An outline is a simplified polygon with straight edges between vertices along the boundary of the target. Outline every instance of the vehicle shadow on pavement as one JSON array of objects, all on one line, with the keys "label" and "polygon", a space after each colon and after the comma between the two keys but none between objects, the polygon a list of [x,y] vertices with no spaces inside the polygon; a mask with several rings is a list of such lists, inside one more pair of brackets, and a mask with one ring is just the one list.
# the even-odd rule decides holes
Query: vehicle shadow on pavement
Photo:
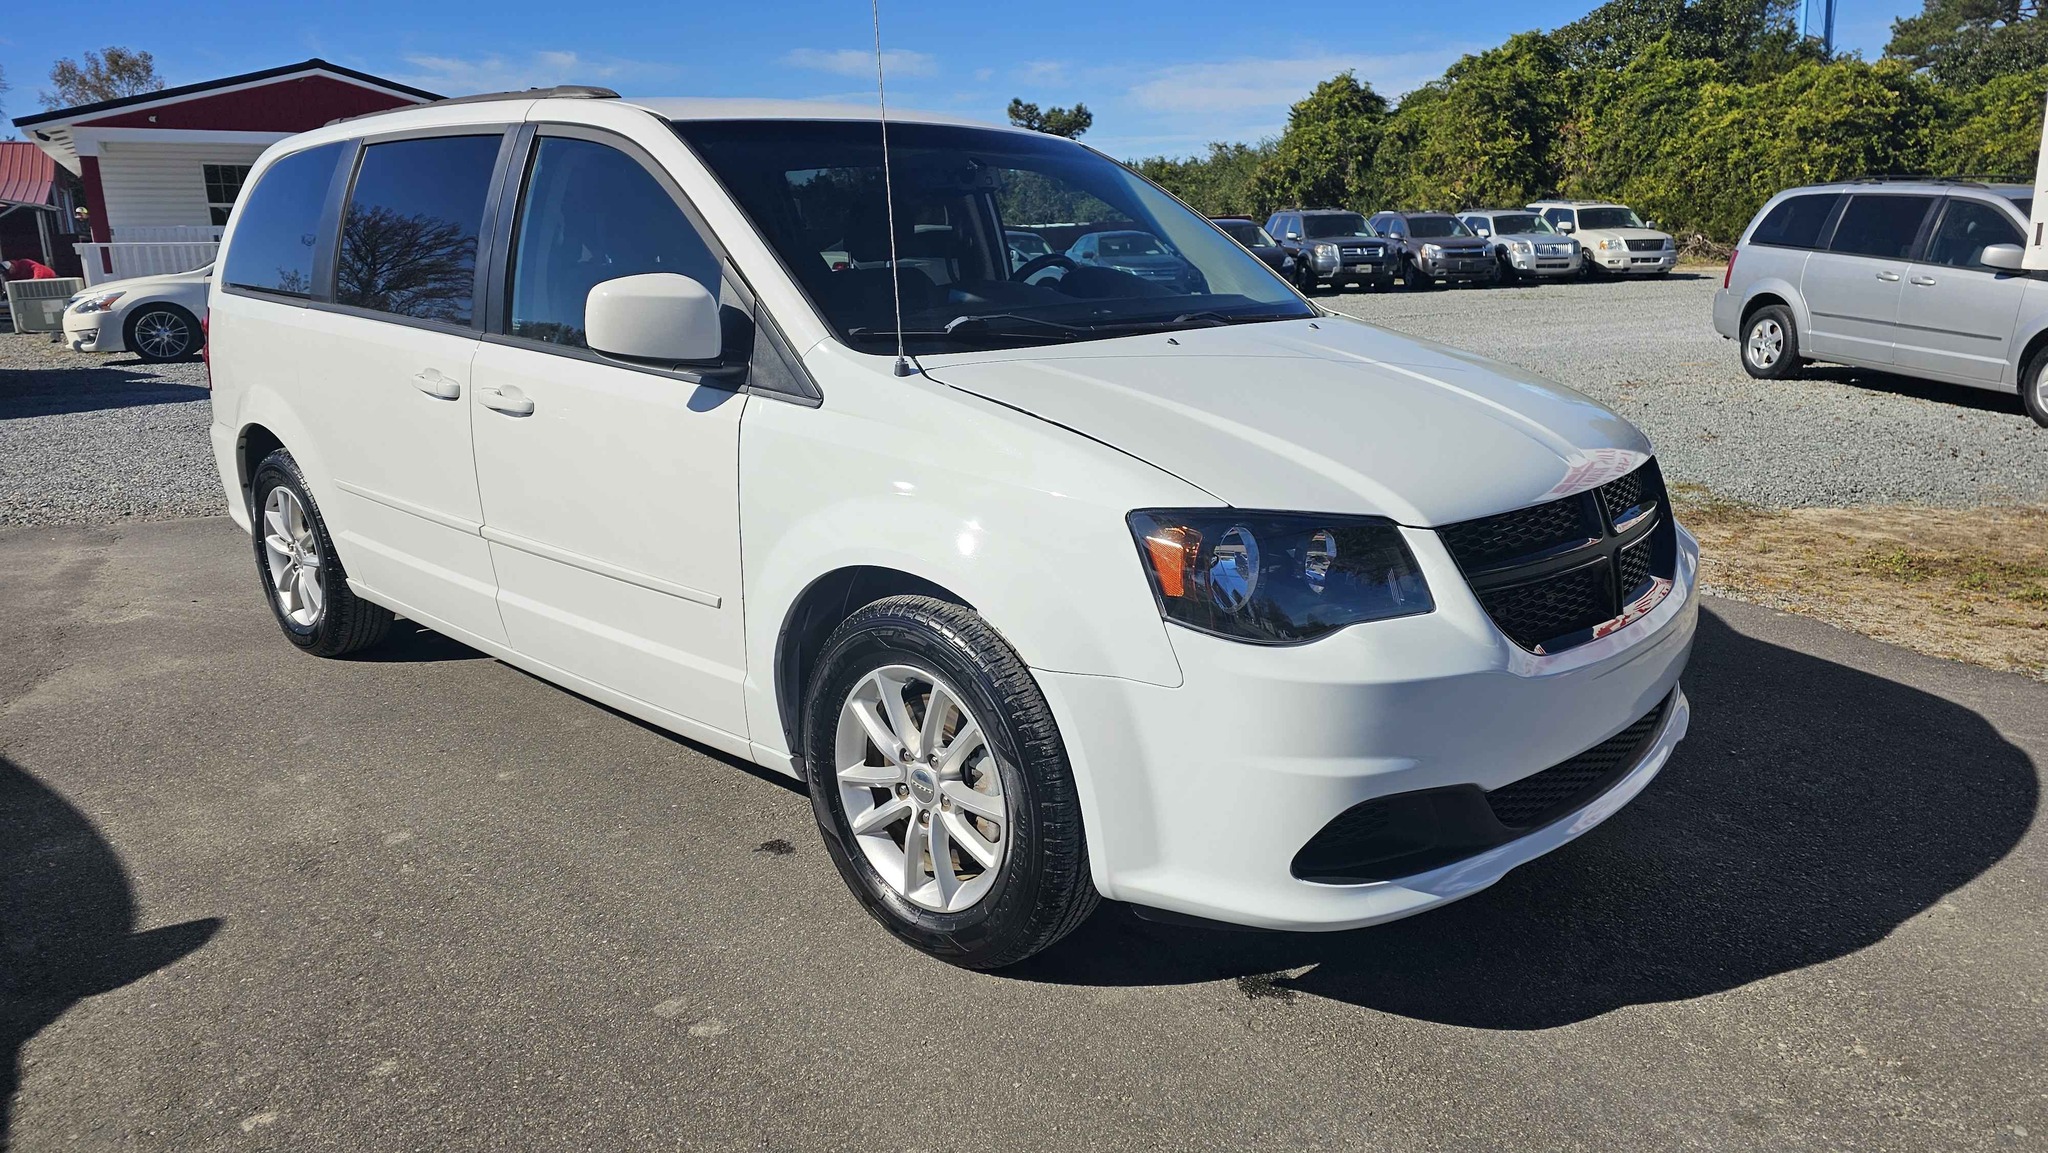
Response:
[{"label": "vehicle shadow on pavement", "polygon": [[12,1102],[19,1083],[19,1056],[27,1041],[80,1000],[119,988],[174,962],[204,945],[220,928],[220,918],[207,918],[136,932],[133,892],[119,857],[83,813],[10,760],[0,756],[0,1150],[8,1149]]},{"label": "vehicle shadow on pavement", "polygon": [[1238,978],[1246,996],[1320,996],[1421,1020],[1485,1029],[1526,1030],[1569,1025],[1624,1006],[1705,996],[1862,950],[1994,865],[2021,841],[2040,796],[2035,764],[1973,711],[1920,690],[1740,634],[1705,612],[1685,685],[1694,708],[1689,736],[1647,792],[1603,826],[1462,902],[1406,920],[1342,934],[1268,934],[1208,930],[1139,920],[1124,906],[1110,906],[1067,940],[1007,974],[1033,980],[1090,985],[1156,985]]},{"label": "vehicle shadow on pavement", "polygon": [[2010,415],[2021,421],[2029,420],[2017,392],[2007,392],[1923,379],[1875,370],[1835,365],[1808,365],[1801,370],[1800,379],[1828,381],[1850,387],[1910,397],[1945,405]]},{"label": "vehicle shadow on pavement", "polygon": [[0,420],[168,404],[205,401],[210,393],[202,386],[177,383],[155,375],[150,367],[137,360],[111,364],[85,361],[76,366],[62,365],[33,369],[0,369]]}]

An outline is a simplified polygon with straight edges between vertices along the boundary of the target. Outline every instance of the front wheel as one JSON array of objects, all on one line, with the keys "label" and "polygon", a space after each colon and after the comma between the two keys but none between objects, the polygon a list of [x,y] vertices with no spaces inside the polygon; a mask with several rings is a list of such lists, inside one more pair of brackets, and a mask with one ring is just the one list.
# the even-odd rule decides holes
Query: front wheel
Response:
[{"label": "front wheel", "polygon": [[1426,291],[1434,286],[1434,281],[1415,264],[1411,263],[1404,265],[1403,280],[1405,288],[1412,291]]},{"label": "front wheel", "polygon": [[2023,406],[2035,422],[2048,429],[2048,349],[2043,349],[2032,358],[2022,379],[2021,390]]},{"label": "front wheel", "polygon": [[1754,379],[1783,379],[1795,375],[1800,364],[1796,331],[1790,311],[1781,305],[1770,305],[1753,312],[1745,323],[1741,358],[1744,369]]},{"label": "front wheel", "polygon": [[1026,666],[995,630],[970,608],[927,597],[902,596],[879,601],[856,612],[829,637],[806,696],[804,746],[814,810],[829,855],[863,906],[896,937],[934,957],[971,969],[995,969],[1021,961],[1059,940],[1086,919],[1100,900],[1091,880],[1075,783],[1050,709]]},{"label": "front wheel", "polygon": [[180,360],[196,354],[202,339],[199,324],[189,311],[175,305],[165,304],[151,304],[141,307],[127,322],[124,337],[127,347],[146,363],[159,363]]}]

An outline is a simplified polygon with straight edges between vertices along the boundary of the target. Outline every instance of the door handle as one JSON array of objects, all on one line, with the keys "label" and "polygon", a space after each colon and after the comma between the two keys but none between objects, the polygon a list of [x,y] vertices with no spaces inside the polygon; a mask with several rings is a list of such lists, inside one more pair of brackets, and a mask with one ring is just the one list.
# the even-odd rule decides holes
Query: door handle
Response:
[{"label": "door handle", "polygon": [[1885,271],[1881,271],[1876,274],[1878,280],[1889,282],[1898,282],[1901,278],[1900,273]]},{"label": "door handle", "polygon": [[412,380],[419,391],[438,399],[451,400],[460,399],[461,387],[459,382],[441,375],[438,370],[428,369],[413,376]]},{"label": "door handle", "polygon": [[1919,286],[1933,286],[1937,283],[1933,277],[1921,275],[1916,275],[1910,279],[1910,283]]},{"label": "door handle", "polygon": [[478,394],[483,405],[496,411],[509,415],[521,417],[531,415],[535,409],[534,402],[514,386],[508,386],[502,389],[484,389]]}]

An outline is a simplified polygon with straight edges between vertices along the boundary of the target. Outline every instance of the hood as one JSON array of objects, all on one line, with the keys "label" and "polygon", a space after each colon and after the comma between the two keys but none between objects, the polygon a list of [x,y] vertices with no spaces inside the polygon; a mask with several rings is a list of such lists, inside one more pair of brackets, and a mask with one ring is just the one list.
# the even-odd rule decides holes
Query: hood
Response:
[{"label": "hood", "polygon": [[1669,234],[1656,230],[1644,228],[1604,228],[1600,229],[1583,229],[1571,234],[1583,244],[1588,243],[1588,239],[1654,240],[1665,241],[1672,239]]},{"label": "hood", "polygon": [[76,296],[95,296],[115,292],[140,294],[180,285],[205,284],[209,282],[214,267],[209,264],[200,268],[181,272],[149,275],[101,282],[81,291]]},{"label": "hood", "polygon": [[1433,527],[1525,506],[1587,487],[1641,461],[1651,446],[1631,424],[1579,393],[1471,354],[1394,334],[1339,315],[1316,319],[1209,328],[1053,347],[920,358],[930,378],[1071,429],[1168,471],[1235,507],[1381,515],[1412,526]]},{"label": "hood", "polygon": [[1510,234],[1496,234],[1492,239],[1496,241],[1506,241],[1510,240],[1526,242],[1540,245],[1545,244],[1562,244],[1569,245],[1575,241],[1573,236],[1555,233],[1522,232]]}]

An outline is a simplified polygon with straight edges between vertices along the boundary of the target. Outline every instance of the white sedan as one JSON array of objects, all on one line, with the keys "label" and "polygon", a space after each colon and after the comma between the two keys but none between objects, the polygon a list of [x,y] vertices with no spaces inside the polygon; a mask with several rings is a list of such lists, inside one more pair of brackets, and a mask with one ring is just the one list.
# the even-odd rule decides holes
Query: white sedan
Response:
[{"label": "white sedan", "polygon": [[201,323],[214,266],[210,264],[190,271],[110,281],[95,285],[70,299],[64,313],[64,342],[74,351],[111,353],[130,351],[146,362],[172,361],[197,355],[205,341]]}]

